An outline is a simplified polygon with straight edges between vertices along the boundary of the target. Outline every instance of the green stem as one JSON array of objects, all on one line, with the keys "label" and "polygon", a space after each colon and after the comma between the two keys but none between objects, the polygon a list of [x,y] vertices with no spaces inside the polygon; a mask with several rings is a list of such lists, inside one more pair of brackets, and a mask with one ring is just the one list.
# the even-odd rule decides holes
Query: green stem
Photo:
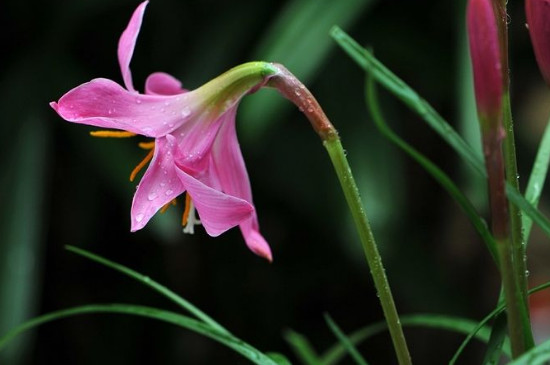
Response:
[{"label": "green stem", "polygon": [[[507,301],[513,299],[518,307],[522,330],[521,345],[516,347],[522,352],[514,353],[514,357],[519,355],[533,347],[534,343],[529,316],[527,288],[527,274],[525,248],[522,230],[522,216],[521,211],[515,204],[509,203],[511,251],[509,253],[513,268],[513,275],[517,289],[515,294],[515,298],[508,298]],[[503,144],[504,162],[507,182],[519,191],[519,187],[514,132],[510,101],[510,95],[508,91],[503,98],[503,126],[506,132],[506,137]],[[512,303],[508,302],[509,309]]]},{"label": "green stem", "polygon": [[277,73],[270,78],[267,85],[274,88],[299,108],[309,120],[314,130],[321,138],[334,166],[361,240],[371,274],[388,326],[398,360],[400,365],[411,365],[411,360],[396,308],[379,252],[360,198],[359,192],[337,132],[310,91],[291,73],[283,66],[279,64],[273,64],[273,68],[277,69]]},{"label": "green stem", "polygon": [[399,318],[380,255],[365,212],[363,208],[360,196],[343,148],[339,138],[337,137],[323,141],[323,143],[328,152],[338,177],[353,218],[359,234],[364,251],[379,298],[389,329],[398,360],[400,365],[411,364],[411,360]]}]

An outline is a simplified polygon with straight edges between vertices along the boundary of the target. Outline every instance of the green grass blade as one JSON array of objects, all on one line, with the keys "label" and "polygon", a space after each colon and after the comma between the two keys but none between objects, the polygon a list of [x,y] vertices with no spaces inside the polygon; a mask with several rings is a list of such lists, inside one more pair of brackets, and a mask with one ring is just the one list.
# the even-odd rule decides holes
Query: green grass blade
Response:
[{"label": "green grass blade", "polygon": [[87,251],[73,246],[66,246],[67,250],[120,272],[151,288],[191,313],[204,322],[221,333],[230,334],[228,330],[223,327],[210,317],[195,306],[169,289],[148,277],[137,272],[129,268]]},{"label": "green grass blade", "polygon": [[[525,192],[525,199],[531,204],[536,207],[538,204],[546,178],[550,161],[550,120],[549,120],[542,137]],[[524,240],[527,244],[528,242],[532,225],[532,220],[529,216],[523,215]]]},{"label": "green grass blade", "polygon": [[305,336],[292,330],[287,330],[284,334],[284,338],[291,347],[296,355],[304,365],[322,365],[318,355],[309,341]]},{"label": "green grass blade", "polygon": [[265,354],[278,365],[291,365],[291,362],[283,355],[279,353],[270,352]]},{"label": "green grass blade", "polygon": [[[443,315],[424,314],[410,315],[401,316],[401,322],[404,327],[427,327],[431,328],[451,331],[464,334],[469,334],[478,327],[478,322],[463,318]],[[375,335],[385,331],[388,328],[384,322],[378,322],[353,332],[348,337],[350,342],[356,345]],[[339,362],[346,354],[346,349],[340,344],[335,344],[325,352],[321,358],[323,365],[333,365]],[[490,327],[484,326],[472,336],[484,342],[488,342],[490,334]]]},{"label": "green grass blade", "polygon": [[[262,38],[252,56],[253,59],[263,60],[282,63],[305,84],[309,83],[318,75],[318,71],[334,46],[334,42],[326,35],[334,24],[341,24],[345,27],[351,26],[375,1],[371,0],[349,0],[327,1],[295,0],[290,2],[285,6]],[[240,112],[240,117],[248,127],[241,132],[243,137],[255,140],[261,136],[273,123],[279,119],[281,108],[285,107],[290,108],[290,104],[274,93],[264,93],[255,94],[250,100],[244,100]],[[262,115],[262,123],[256,123],[257,115]]]},{"label": "green grass blade", "polygon": [[510,365],[547,365],[550,358],[550,340],[548,340],[533,348],[518,358],[507,364]]},{"label": "green grass blade", "polygon": [[[475,337],[480,329],[485,327],[487,323],[493,319],[498,315],[504,311],[506,307],[505,304],[500,304],[492,311],[478,323],[478,325],[470,332],[466,338],[457,350],[453,357],[449,363],[449,365],[455,364],[458,358],[464,349],[471,339]],[[529,295],[542,290],[546,289],[550,287],[550,282],[547,282],[531,289],[528,292]],[[509,345],[505,345],[505,352],[508,356],[510,354]]]},{"label": "green grass blade", "polygon": [[[432,107],[413,90],[375,58],[372,54],[362,47],[338,27],[333,27],[331,34],[334,39],[355,62],[421,117],[433,129],[479,174],[486,177],[483,160],[478,155],[462,138]],[[512,186],[507,183],[506,190],[508,198],[521,209],[550,236],[550,221],[534,207]]]},{"label": "green grass blade", "polygon": [[432,128],[468,162],[477,171],[484,174],[485,170],[483,163],[475,152],[447,122],[423,99],[403,81],[394,74],[379,61],[368,51],[362,47],[338,27],[332,27],[331,34],[336,41],[357,64],[371,75],[392,93],[413,110],[419,114],[428,124]]},{"label": "green grass blade", "polygon": [[366,86],[366,103],[373,119],[380,132],[416,161],[451,195],[464,211],[484,241],[495,262],[498,266],[498,257],[496,244],[484,220],[482,219],[473,205],[469,200],[446,174],[422,154],[407,143],[391,130],[385,121],[379,106],[374,80],[368,75]]},{"label": "green grass blade", "polygon": [[[42,207],[47,179],[48,140],[49,136],[47,123],[39,117],[30,116],[17,121],[22,127],[12,139],[5,141],[4,149],[7,165],[3,165],[3,173],[0,179],[2,210],[0,214],[0,333],[7,331],[19,323],[33,316],[37,308],[37,295],[40,291],[41,273],[41,245],[44,239],[43,230],[44,219]],[[26,363],[29,338],[21,337],[16,345],[0,355],[0,363],[14,365]]]},{"label": "green grass blade", "polygon": [[500,313],[496,318],[493,326],[491,331],[491,335],[489,340],[488,345],[483,362],[482,361],[483,365],[498,365],[501,357],[502,349],[507,333],[507,318],[505,313]]},{"label": "green grass blade", "polygon": [[0,337],[0,351],[10,341],[18,335],[25,331],[40,325],[53,321],[77,315],[97,313],[104,313],[123,314],[144,317],[170,323],[175,325],[192,331],[210,338],[221,343],[237,352],[254,363],[264,365],[276,365],[280,364],[271,359],[267,356],[250,345],[240,340],[229,334],[221,332],[204,323],[180,314],[151,307],[123,304],[96,304],[71,308],[54,312],[37,317],[18,326],[2,337]]},{"label": "green grass blade", "polygon": [[339,340],[342,345],[358,365],[369,365],[366,361],[355,347],[348,337],[344,334],[336,323],[332,319],[328,314],[325,314],[325,320],[331,330]]}]

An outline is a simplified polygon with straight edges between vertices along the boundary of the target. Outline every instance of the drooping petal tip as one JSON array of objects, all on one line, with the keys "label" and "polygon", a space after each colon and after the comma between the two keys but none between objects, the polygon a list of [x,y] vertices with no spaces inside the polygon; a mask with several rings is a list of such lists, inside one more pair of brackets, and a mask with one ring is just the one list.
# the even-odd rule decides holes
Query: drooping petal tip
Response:
[{"label": "drooping petal tip", "polygon": [[245,240],[247,245],[249,249],[257,255],[266,259],[271,263],[273,261],[271,249],[270,249],[269,245],[262,235],[256,230],[252,230],[246,234]]}]

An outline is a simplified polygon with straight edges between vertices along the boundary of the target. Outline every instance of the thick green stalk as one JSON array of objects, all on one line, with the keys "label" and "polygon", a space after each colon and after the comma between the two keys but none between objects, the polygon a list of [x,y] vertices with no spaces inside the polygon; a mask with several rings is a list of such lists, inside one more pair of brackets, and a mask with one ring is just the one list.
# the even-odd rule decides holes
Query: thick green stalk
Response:
[{"label": "thick green stalk", "polygon": [[[516,205],[509,203],[509,243],[508,258],[501,257],[503,261],[511,260],[512,273],[502,273],[505,286],[505,275],[510,275],[514,278],[513,286],[515,290],[513,298],[506,292],[506,298],[508,306],[508,321],[512,346],[513,358],[517,357],[534,346],[534,342],[530,323],[527,294],[527,284],[525,247],[523,239],[521,211]],[[502,121],[505,132],[505,138],[503,142],[504,164],[506,175],[506,181],[512,186],[519,191],[519,186],[517,168],[514,134],[510,100],[510,83],[508,55],[508,19],[506,6],[507,0],[493,0],[496,9],[499,34],[503,82],[502,113]],[[515,333],[518,337],[514,339],[512,331],[513,322],[520,321],[516,325],[521,325],[522,333]],[[510,320],[513,310],[513,305],[518,311],[518,317]],[[520,340],[521,343],[513,343]]]},{"label": "thick green stalk", "polygon": [[360,237],[367,261],[375,286],[389,329],[398,361],[400,365],[411,365],[411,359],[390,288],[378,249],[365,212],[363,208],[359,192],[337,132],[314,97],[304,85],[282,65],[274,64],[278,72],[272,76],[267,85],[276,89],[285,97],[295,104],[307,117],[316,133],[320,136],[328,152],[343,190],[344,194]]},{"label": "thick green stalk", "polygon": [[385,272],[381,258],[365,212],[363,208],[360,196],[343,148],[339,138],[338,137],[322,141],[328,152],[340,182],[347,202],[360,237],[363,248],[384,314],[387,322],[398,360],[400,365],[411,364],[411,360],[391,291]]},{"label": "thick green stalk", "polygon": [[[519,307],[519,312],[523,334],[523,344],[521,353],[513,354],[516,356],[532,348],[534,345],[529,315],[527,289],[527,273],[525,247],[522,229],[522,216],[521,211],[515,204],[509,203],[511,251],[509,253],[512,263],[514,280],[516,281],[517,291],[514,300]],[[503,142],[504,161],[507,182],[519,191],[519,187],[515,144],[513,124],[510,103],[510,96],[508,91],[504,96],[503,101],[503,125],[506,132],[506,137]]]}]

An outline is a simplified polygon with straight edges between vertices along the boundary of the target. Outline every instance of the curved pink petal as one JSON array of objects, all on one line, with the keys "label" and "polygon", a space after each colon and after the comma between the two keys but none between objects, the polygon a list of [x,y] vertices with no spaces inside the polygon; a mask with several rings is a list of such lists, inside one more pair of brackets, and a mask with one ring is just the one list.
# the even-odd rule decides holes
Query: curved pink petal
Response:
[{"label": "curved pink petal", "polygon": [[176,157],[177,162],[187,173],[191,173],[195,176],[208,169],[208,165],[210,158],[210,153],[220,127],[223,122],[223,118],[219,118],[216,110],[212,108],[204,111],[200,115],[187,123],[181,125],[181,127],[174,131],[173,135],[178,139],[178,153]]},{"label": "curved pink petal", "polygon": [[175,140],[173,136],[167,134],[166,138],[158,138],[155,142],[155,154],[146,172],[140,182],[134,197],[131,210],[131,232],[136,231],[144,227],[147,223],[158,210],[185,191],[184,187],[176,172],[176,169],[173,158],[173,151],[175,148]]},{"label": "curved pink petal", "polygon": [[182,89],[180,81],[172,76],[166,73],[162,72],[156,72],[148,76],[146,80],[145,87],[145,93],[151,95],[172,95],[179,94],[189,91],[185,89]]},{"label": "curved pink petal", "polygon": [[118,59],[125,86],[129,91],[134,92],[134,90],[131,73],[129,66],[134,51],[137,38],[142,22],[143,17],[148,1],[145,1],[137,7],[132,16],[127,27],[123,32],[119,40],[118,47]]},{"label": "curved pink petal", "polygon": [[128,91],[113,81],[106,79],[95,79],[71,90],[60,98],[58,103],[53,102],[50,104],[62,118],[68,121],[106,128],[120,129],[151,137],[158,137],[163,136],[179,127],[192,117],[193,104],[196,104],[192,92],[172,96],[146,95],[136,94]]},{"label": "curved pink petal", "polygon": [[190,196],[199,214],[201,222],[208,234],[214,237],[223,233],[229,229],[238,225],[249,218],[254,208],[246,201],[223,193],[208,186],[180,169],[176,168],[176,172],[187,192]]},{"label": "curved pink petal", "polygon": [[[242,199],[253,205],[251,188],[246,166],[239,145],[236,133],[235,121],[236,107],[233,107],[222,116],[221,126],[212,149],[212,173],[223,191],[228,194]],[[249,219],[241,223],[240,227],[247,246],[255,253],[271,261],[272,260],[271,251],[266,241],[259,232],[259,226],[256,213],[254,209]]]}]

